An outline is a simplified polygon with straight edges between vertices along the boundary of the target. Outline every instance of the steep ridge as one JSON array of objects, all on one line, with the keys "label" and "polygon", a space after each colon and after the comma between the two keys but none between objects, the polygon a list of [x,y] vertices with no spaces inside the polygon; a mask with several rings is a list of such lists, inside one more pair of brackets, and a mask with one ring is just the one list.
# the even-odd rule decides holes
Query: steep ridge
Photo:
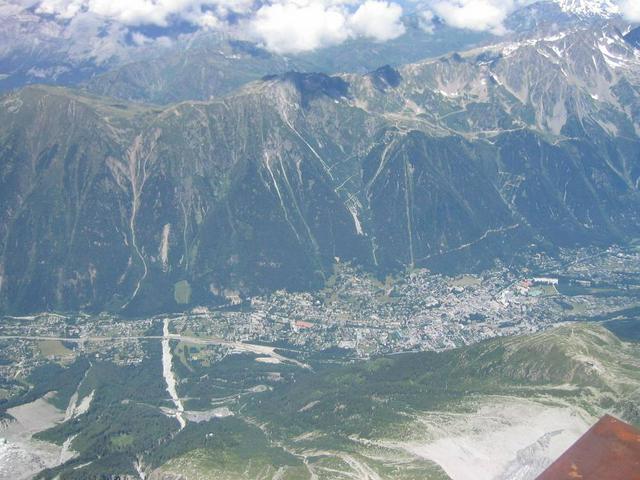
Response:
[{"label": "steep ridge", "polygon": [[[322,414],[330,425],[337,430],[348,430],[349,426],[331,418],[331,406],[345,397],[359,397],[374,404],[377,394],[395,407],[383,407],[394,411],[394,417],[401,416],[403,411],[438,409],[440,401],[450,396],[449,401],[474,403],[480,394],[525,396],[533,400],[537,397],[554,396],[553,390],[558,389],[556,395],[572,397],[572,403],[582,406],[597,418],[607,411],[614,413],[637,425],[640,419],[633,403],[637,397],[639,352],[637,344],[623,342],[601,326],[589,324],[566,324],[545,332],[517,337],[495,339],[459,349],[438,353],[431,352],[379,358],[347,366],[330,368],[320,374],[299,378],[295,385],[279,388],[257,407],[275,418],[290,415],[311,402],[320,401],[324,406]],[[364,405],[347,407],[343,415],[347,418]],[[298,416],[310,421],[311,414]],[[343,387],[350,383],[353,391]],[[274,428],[283,423],[275,420]]]},{"label": "steep ridge", "polygon": [[[134,106],[130,107],[77,95],[69,90],[39,87],[31,87],[2,99],[2,174],[0,178],[2,205],[0,228],[2,256],[0,271],[2,294],[16,303],[32,304],[36,310],[66,299],[68,308],[77,308],[108,300],[117,285],[132,282],[126,277],[127,253],[131,239],[121,220],[127,214],[119,209],[133,202],[130,192],[119,191],[114,177],[108,173],[109,158],[125,156],[125,147],[134,135],[132,124],[143,123],[149,109]],[[96,276],[95,268],[106,264],[113,265]]]},{"label": "steep ridge", "polygon": [[3,97],[1,143],[3,151],[1,299],[8,311],[85,308],[137,312],[183,308],[188,305],[222,303],[271,288],[313,288],[321,285],[336,258],[353,261],[382,272],[416,266],[454,270],[480,268],[499,258],[508,259],[531,243],[547,249],[562,246],[622,242],[639,234],[640,53],[613,27],[606,29],[577,29],[553,36],[473,50],[394,69],[389,66],[363,76],[289,73],[265,78],[225,97],[205,102],[186,102],[159,109],[83,96],[70,90],[31,88]]}]

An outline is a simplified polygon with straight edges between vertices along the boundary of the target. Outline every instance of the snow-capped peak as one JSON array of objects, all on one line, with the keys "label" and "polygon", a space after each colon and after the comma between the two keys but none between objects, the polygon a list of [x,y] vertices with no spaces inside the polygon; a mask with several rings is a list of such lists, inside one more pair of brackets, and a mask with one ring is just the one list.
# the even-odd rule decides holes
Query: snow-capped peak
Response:
[{"label": "snow-capped peak", "polygon": [[620,11],[615,1],[611,0],[554,0],[565,13],[581,16],[593,16],[610,17],[619,14]]}]

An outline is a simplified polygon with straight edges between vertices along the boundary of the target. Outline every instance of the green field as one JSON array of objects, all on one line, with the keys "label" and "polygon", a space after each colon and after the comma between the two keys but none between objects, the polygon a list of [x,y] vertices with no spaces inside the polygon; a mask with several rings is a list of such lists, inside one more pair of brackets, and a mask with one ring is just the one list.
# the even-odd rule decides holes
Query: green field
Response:
[{"label": "green field", "polygon": [[184,280],[175,284],[174,289],[174,297],[176,302],[181,305],[188,304],[191,298],[191,287],[188,281]]},{"label": "green field", "polygon": [[42,356],[48,359],[54,359],[67,361],[74,359],[74,352],[63,345],[62,341],[54,340],[45,340],[43,341],[39,341],[37,345],[39,351]]}]

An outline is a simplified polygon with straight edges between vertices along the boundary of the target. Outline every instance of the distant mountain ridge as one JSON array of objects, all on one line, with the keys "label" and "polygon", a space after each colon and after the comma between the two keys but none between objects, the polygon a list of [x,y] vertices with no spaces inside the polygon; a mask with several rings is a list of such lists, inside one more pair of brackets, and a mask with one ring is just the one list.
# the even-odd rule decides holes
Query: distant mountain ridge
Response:
[{"label": "distant mountain ridge", "polygon": [[[206,99],[224,94],[266,74],[281,73],[287,70],[320,71],[327,73],[348,72],[363,73],[386,63],[397,65],[491,41],[494,37],[489,33],[455,29],[436,16],[432,24],[425,21],[416,2],[401,2],[406,11],[403,21],[407,33],[396,39],[382,43],[362,39],[293,56],[276,55],[265,51],[260,45],[230,37],[222,32],[198,31],[196,26],[180,23],[160,28],[138,28],[148,35],[147,40],[160,39],[156,42],[133,42],[132,35],[136,33],[116,24],[91,25],[79,29],[73,22],[38,13],[38,8],[9,4],[0,9],[0,91],[5,91],[28,84],[39,83],[70,86],[88,83],[88,88],[94,93],[132,100],[166,103],[192,99]],[[609,19],[620,19],[620,11],[613,0],[541,0],[516,10],[504,21],[509,30],[515,34],[534,33],[539,29]],[[177,66],[187,69],[184,73],[175,70]]]}]

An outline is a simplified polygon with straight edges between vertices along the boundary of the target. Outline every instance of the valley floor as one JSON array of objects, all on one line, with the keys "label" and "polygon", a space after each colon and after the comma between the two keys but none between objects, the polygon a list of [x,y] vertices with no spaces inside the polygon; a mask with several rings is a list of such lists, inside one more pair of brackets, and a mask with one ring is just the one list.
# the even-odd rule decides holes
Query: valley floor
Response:
[{"label": "valley floor", "polygon": [[625,250],[569,252],[560,260],[547,259],[533,270],[500,269],[452,278],[418,270],[384,283],[342,264],[323,292],[303,294],[281,292],[255,299],[244,308],[219,311],[201,308],[182,314],[130,320],[111,316],[46,314],[24,317],[5,317],[0,327],[0,438],[0,478],[10,473],[25,479],[40,471],[39,478],[82,479],[108,472],[141,478],[193,480],[203,478],[340,479],[531,480],[605,412],[640,424],[634,405],[640,400],[640,356],[636,343],[626,343],[605,329],[605,325],[628,339],[637,339],[640,283],[636,270],[640,249]]}]

